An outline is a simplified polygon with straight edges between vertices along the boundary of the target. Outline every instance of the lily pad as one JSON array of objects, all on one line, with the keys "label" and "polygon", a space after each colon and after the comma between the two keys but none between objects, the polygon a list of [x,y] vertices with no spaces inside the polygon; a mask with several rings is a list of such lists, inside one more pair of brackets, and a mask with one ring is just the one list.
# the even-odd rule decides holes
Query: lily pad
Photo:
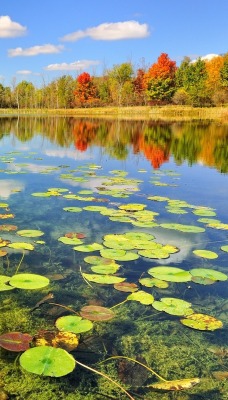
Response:
[{"label": "lily pad", "polygon": [[95,265],[91,267],[91,270],[96,273],[99,274],[114,274],[118,271],[119,267],[119,265],[114,263],[110,263],[112,264],[99,265]]},{"label": "lily pad", "polygon": [[12,277],[9,282],[12,287],[23,289],[39,289],[48,286],[49,282],[49,279],[43,276],[36,274],[25,273],[21,274],[17,274]]},{"label": "lily pad", "polygon": [[86,332],[92,329],[93,328],[93,324],[90,320],[86,319],[82,319],[82,317],[73,315],[67,315],[69,316],[64,316],[57,319],[55,323],[56,327],[61,331],[65,331],[72,332],[77,334]]},{"label": "lily pad", "polygon": [[3,291],[15,289],[13,287],[8,284],[11,278],[11,277],[3,275],[0,275],[0,291]]},{"label": "lily pad", "polygon": [[159,266],[157,267],[149,268],[148,273],[151,275],[155,278],[166,281],[171,282],[186,282],[191,280],[192,276],[189,272],[184,270],[180,268],[168,266]]},{"label": "lily pad", "polygon": [[91,243],[93,244],[81,245],[73,247],[74,250],[81,252],[90,252],[97,251],[103,249],[103,246],[97,243]]},{"label": "lily pad", "polygon": [[115,261],[109,258],[105,258],[100,256],[88,256],[84,258],[84,261],[87,263],[94,265],[106,265],[112,263],[112,262],[115,263]]},{"label": "lily pad", "polygon": [[58,237],[58,241],[59,241],[65,244],[70,245],[79,245],[83,243],[84,242],[76,237],[75,238],[71,238],[64,236],[59,238]]},{"label": "lily pad", "polygon": [[18,232],[17,230],[17,234],[24,237],[38,237],[44,235],[44,232],[43,232],[39,230],[19,230]]},{"label": "lily pad", "polygon": [[111,309],[104,307],[92,305],[88,305],[90,306],[85,306],[81,309],[80,314],[82,317],[88,319],[92,321],[105,321],[113,319],[115,316],[115,314]]},{"label": "lily pad", "polygon": [[103,284],[113,284],[125,281],[126,278],[116,277],[118,276],[109,275],[103,274],[105,275],[99,274],[91,274],[83,273],[84,278],[89,281],[96,283]]},{"label": "lily pad", "polygon": [[7,255],[7,251],[3,250],[0,249],[0,257],[5,257],[3,256]]},{"label": "lily pad", "polygon": [[132,204],[128,204],[120,205],[119,208],[120,209],[128,211],[134,211],[132,212],[142,210],[147,207],[147,206],[143,204],[131,203]]},{"label": "lily pad", "polygon": [[190,225],[186,225],[175,223],[164,223],[160,224],[161,227],[167,229],[180,230],[178,231],[189,233],[200,233],[205,232],[205,229],[201,227]]},{"label": "lily pad", "polygon": [[190,389],[196,385],[196,384],[200,383],[200,379],[198,378],[186,378],[188,379],[175,380],[169,381],[165,381],[157,383],[150,385],[146,386],[149,388],[160,391],[176,391]]},{"label": "lily pad", "polygon": [[214,252],[207,250],[194,250],[193,253],[198,256],[203,258],[212,259],[218,258],[218,255]]},{"label": "lily pad", "polygon": [[10,332],[0,335],[0,346],[5,349],[12,351],[20,352],[29,349],[30,345],[31,342],[33,338],[30,334],[18,332]]},{"label": "lily pad", "polygon": [[214,317],[209,315],[203,314],[192,314],[183,319],[179,321],[184,325],[194,329],[201,330],[208,330],[213,331],[217,329],[222,329],[223,325],[222,321],[218,320]]},{"label": "lily pad", "polygon": [[223,245],[225,246],[221,246],[221,250],[225,252],[228,252],[228,245]]},{"label": "lily pad", "polygon": [[211,269],[201,268],[194,268],[196,269],[192,269],[189,271],[195,279],[195,277],[200,277],[208,279],[214,281],[226,281],[228,276],[223,273],[222,272]]},{"label": "lily pad", "polygon": [[76,362],[73,356],[63,349],[59,348],[55,348],[50,346],[38,346],[25,351],[20,357],[20,365],[28,372],[40,375],[47,376],[56,377],[60,377],[68,374],[74,370]]},{"label": "lily pad", "polygon": [[114,288],[117,290],[125,292],[129,292],[132,293],[138,291],[138,286],[134,283],[125,282],[122,282],[114,284]]},{"label": "lily pad", "polygon": [[8,247],[19,250],[34,250],[34,245],[30,244],[32,243],[20,242],[13,242],[15,243],[10,243],[8,246]]},{"label": "lily pad", "polygon": [[149,287],[154,287],[154,286],[158,288],[164,289],[168,287],[169,286],[168,282],[159,279],[153,278],[141,278],[140,280],[139,278],[139,283],[144,286]]},{"label": "lily pad", "polygon": [[181,299],[175,298],[170,298],[166,297],[168,298],[161,298],[160,301],[154,301],[153,306],[156,310],[165,312],[172,315],[183,316],[193,314],[193,310],[191,308],[191,303],[188,302]]},{"label": "lily pad", "polygon": [[37,346],[50,346],[54,347],[61,348],[67,351],[71,351],[78,347],[79,341],[78,336],[75,334],[71,332],[59,332],[47,330],[46,330],[38,332],[33,339],[33,343]]},{"label": "lily pad", "polygon": [[127,296],[127,300],[131,300],[140,302],[141,304],[148,305],[152,304],[154,301],[154,296],[144,291],[140,290]]},{"label": "lily pad", "polygon": [[141,240],[145,241],[143,240],[149,241],[154,239],[155,237],[151,234],[142,232],[130,231],[129,232],[125,232],[124,236],[125,235],[128,238],[134,240]]}]

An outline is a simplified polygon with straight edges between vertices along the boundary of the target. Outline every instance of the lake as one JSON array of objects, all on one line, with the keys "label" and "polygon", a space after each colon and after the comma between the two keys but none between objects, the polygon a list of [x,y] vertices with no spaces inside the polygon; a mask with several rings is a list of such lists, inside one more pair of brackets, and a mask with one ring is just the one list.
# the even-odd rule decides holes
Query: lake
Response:
[{"label": "lake", "polygon": [[22,116],[17,118],[1,117],[0,122],[0,292],[1,305],[0,326],[0,399],[35,400],[130,399],[227,400],[228,320],[227,275],[228,257],[228,126],[211,121],[176,122],[98,118]]}]

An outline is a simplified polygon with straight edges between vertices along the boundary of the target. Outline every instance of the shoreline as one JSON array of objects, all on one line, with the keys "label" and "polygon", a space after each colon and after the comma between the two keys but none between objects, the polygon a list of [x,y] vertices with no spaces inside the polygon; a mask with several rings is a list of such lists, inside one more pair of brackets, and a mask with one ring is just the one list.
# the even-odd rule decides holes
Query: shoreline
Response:
[{"label": "shoreline", "polygon": [[228,106],[208,108],[195,108],[188,106],[178,106],[171,105],[167,106],[143,106],[121,107],[108,107],[86,108],[62,109],[0,109],[0,117],[13,116],[50,116],[77,117],[110,118],[117,117],[121,119],[133,119],[170,120],[196,120],[194,119],[203,120],[217,120],[228,123]]}]

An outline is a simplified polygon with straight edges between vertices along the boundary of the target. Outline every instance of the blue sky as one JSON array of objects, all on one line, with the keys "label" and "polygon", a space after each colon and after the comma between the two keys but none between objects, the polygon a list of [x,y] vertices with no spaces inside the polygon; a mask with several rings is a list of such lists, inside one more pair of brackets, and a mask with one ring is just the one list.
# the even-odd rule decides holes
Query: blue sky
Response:
[{"label": "blue sky", "polygon": [[76,0],[41,0],[37,1],[27,0],[1,0],[0,7],[0,81],[4,86],[16,84],[23,80],[31,81],[37,86],[50,82],[54,79],[65,74],[71,74],[74,78],[80,73],[85,71],[98,76],[115,65],[131,61],[135,69],[143,66],[148,67],[155,62],[162,52],[168,53],[169,57],[179,65],[184,56],[188,56],[193,59],[210,54],[225,54],[228,50],[228,0],[222,0],[117,0],[113,1],[101,0],[86,0],[85,2]]}]

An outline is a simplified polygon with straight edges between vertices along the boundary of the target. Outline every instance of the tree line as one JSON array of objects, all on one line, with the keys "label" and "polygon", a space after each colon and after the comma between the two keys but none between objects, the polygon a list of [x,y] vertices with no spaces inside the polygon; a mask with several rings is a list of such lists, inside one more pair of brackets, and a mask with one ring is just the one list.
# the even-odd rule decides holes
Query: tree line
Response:
[{"label": "tree line", "polygon": [[86,72],[82,72],[75,79],[70,75],[63,75],[47,84],[43,83],[42,88],[36,88],[32,82],[24,80],[17,84],[14,81],[11,87],[0,84],[0,108],[37,109],[58,109],[62,108],[69,109],[77,107],[133,106],[174,104],[181,105],[189,105],[195,107],[208,107],[224,105],[228,103],[228,53],[206,60],[199,58],[193,62],[189,57],[185,57],[178,68],[175,61],[170,59],[168,53],[161,53],[156,62],[147,68],[143,66],[135,70],[130,62],[114,65],[110,70],[105,70],[102,76],[93,76]]}]

